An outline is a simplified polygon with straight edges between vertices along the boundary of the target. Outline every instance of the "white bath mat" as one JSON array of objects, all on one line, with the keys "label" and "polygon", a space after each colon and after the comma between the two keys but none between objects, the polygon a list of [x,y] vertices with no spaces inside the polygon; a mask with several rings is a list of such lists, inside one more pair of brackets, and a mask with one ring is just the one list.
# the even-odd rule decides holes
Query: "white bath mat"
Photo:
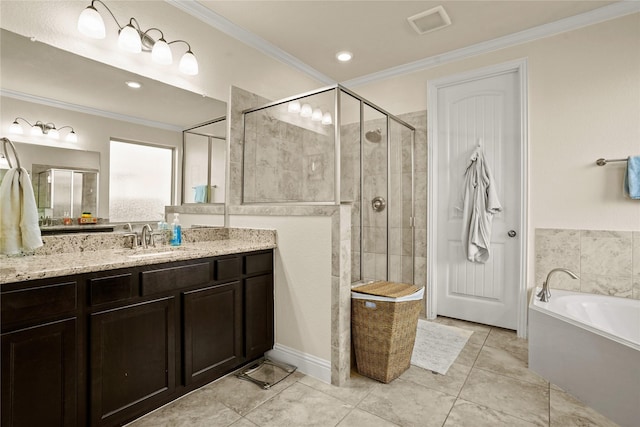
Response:
[{"label": "white bath mat", "polygon": [[473,332],[459,328],[420,319],[419,318],[414,348],[410,364],[436,372],[444,375],[455,360],[462,349]]}]

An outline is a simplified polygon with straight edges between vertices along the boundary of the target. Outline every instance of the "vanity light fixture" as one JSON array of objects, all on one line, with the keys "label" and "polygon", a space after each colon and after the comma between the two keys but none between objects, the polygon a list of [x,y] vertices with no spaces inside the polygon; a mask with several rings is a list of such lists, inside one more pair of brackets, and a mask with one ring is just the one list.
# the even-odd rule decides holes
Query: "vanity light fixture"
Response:
[{"label": "vanity light fixture", "polygon": [[300,114],[301,117],[308,118],[315,122],[320,122],[324,125],[330,125],[333,123],[331,114],[328,112],[323,113],[320,108],[313,108],[310,104],[306,103],[301,105],[298,100],[293,100],[288,103],[287,107],[287,111],[290,113]]},{"label": "vanity light fixture", "polygon": [[63,126],[57,129],[54,123],[45,123],[41,121],[37,121],[33,124],[21,117],[17,117],[10,126],[9,132],[15,134],[24,134],[24,129],[17,120],[22,120],[30,126],[30,134],[34,136],[39,136],[46,135],[50,138],[55,139],[60,139],[60,130],[67,128],[71,129],[65,138],[66,141],[74,143],[78,141],[77,135],[71,126]]},{"label": "vanity light fixture", "polygon": [[[151,57],[154,62],[163,65],[169,65],[173,63],[173,58],[170,45],[176,43],[183,43],[187,45],[187,50],[180,59],[179,66],[180,72],[189,75],[197,75],[199,71],[198,62],[192,51],[189,43],[183,40],[166,41],[163,33],[160,29],[153,27],[143,31],[135,17],[130,18],[128,24],[124,26],[120,24],[110,9],[100,0],[92,0],[90,5],[82,11],[78,19],[77,28],[83,34],[91,38],[102,39],[106,38],[106,31],[104,21],[94,5],[95,3],[99,3],[107,10],[118,26],[118,46],[127,52],[136,53],[143,51],[151,51]],[[156,40],[148,34],[154,30],[161,36]]]}]

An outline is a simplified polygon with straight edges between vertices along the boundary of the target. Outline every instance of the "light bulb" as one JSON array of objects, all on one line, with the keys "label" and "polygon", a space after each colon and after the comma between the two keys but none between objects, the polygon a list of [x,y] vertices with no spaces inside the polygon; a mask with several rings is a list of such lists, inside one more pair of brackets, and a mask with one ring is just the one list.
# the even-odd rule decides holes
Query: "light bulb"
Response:
[{"label": "light bulb", "polygon": [[47,136],[53,139],[59,139],[59,133],[57,129],[55,128],[53,128],[48,131]]},{"label": "light bulb", "polygon": [[330,113],[329,112],[325,112],[322,118],[322,124],[325,125],[331,125],[332,123],[332,117]]},{"label": "light bulb", "polygon": [[164,38],[160,38],[153,46],[151,54],[153,61],[159,64],[165,65],[169,65],[173,63],[172,53],[170,47]]},{"label": "light bulb", "polygon": [[296,100],[294,101],[289,102],[288,107],[288,112],[293,113],[300,113],[301,109],[301,106],[299,101]]},{"label": "light bulb", "polygon": [[306,104],[303,104],[300,111],[300,115],[303,117],[311,117],[312,115],[312,107],[308,104],[304,103]]},{"label": "light bulb", "polygon": [[31,135],[35,136],[39,136],[43,135],[42,129],[38,126],[37,125],[33,125],[31,128],[31,132],[30,130]]},{"label": "light bulb", "polygon": [[9,130],[9,132],[15,134],[22,134],[25,132],[24,131],[21,125],[16,120],[10,125]]},{"label": "light bulb", "polygon": [[317,108],[313,110],[311,118],[312,120],[318,122],[322,120],[323,116],[323,115],[322,111],[318,108]]},{"label": "light bulb", "polygon": [[79,17],[77,25],[78,30],[83,34],[89,37],[99,39],[103,39],[106,37],[105,24],[99,12],[91,5],[82,11]]},{"label": "light bulb", "polygon": [[140,53],[142,50],[142,45],[140,35],[138,31],[130,23],[128,25],[122,28],[119,35],[118,40],[118,46],[122,49],[129,52],[134,53]]},{"label": "light bulb", "polygon": [[182,57],[179,64],[179,70],[183,73],[189,75],[198,75],[198,63],[193,53],[189,49]]},{"label": "light bulb", "polygon": [[77,135],[73,130],[65,137],[66,141],[75,143],[78,141],[77,136]]},{"label": "light bulb", "polygon": [[351,60],[353,56],[353,55],[351,52],[347,51],[341,51],[336,54],[336,58],[340,61],[343,62],[347,62]]}]

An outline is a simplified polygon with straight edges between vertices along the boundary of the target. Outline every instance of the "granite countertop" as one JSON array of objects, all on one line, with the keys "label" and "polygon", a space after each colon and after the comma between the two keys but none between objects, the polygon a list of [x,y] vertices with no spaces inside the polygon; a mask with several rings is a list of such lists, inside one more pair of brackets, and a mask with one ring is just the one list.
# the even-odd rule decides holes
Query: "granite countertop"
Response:
[{"label": "granite countertop", "polygon": [[100,247],[84,248],[75,242],[69,243],[69,239],[82,239],[82,237],[70,235],[65,241],[59,239],[49,244],[50,249],[34,255],[18,256],[6,256],[0,260],[0,284],[91,272],[201,258],[229,254],[271,249],[276,247],[275,230],[231,229],[226,235],[206,236],[208,230],[202,230],[198,236],[191,235],[181,246],[175,247],[164,245],[146,249],[129,249],[125,247]]}]

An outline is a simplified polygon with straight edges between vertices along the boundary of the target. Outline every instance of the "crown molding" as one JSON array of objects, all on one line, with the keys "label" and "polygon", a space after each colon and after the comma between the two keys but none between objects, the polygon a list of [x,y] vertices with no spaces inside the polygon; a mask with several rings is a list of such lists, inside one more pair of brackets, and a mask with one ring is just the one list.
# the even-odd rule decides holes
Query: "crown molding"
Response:
[{"label": "crown molding", "polygon": [[640,12],[640,1],[630,0],[626,0],[603,7],[536,27],[491,40],[405,64],[342,82],[342,86],[355,87],[431,68],[451,62],[457,61],[517,45],[537,40],[631,14]]},{"label": "crown molding", "polygon": [[285,51],[253,33],[235,24],[229,20],[194,0],[164,0],[169,4],[193,16],[214,28],[248,45],[269,56],[303,72],[315,79],[327,85],[336,84],[336,81],[317,70]]},{"label": "crown molding", "polygon": [[6,97],[53,107],[107,118],[165,130],[180,132],[184,131],[182,127],[122,114],[107,111],[75,104],[65,102],[14,91],[7,89],[0,89],[0,96]]}]

